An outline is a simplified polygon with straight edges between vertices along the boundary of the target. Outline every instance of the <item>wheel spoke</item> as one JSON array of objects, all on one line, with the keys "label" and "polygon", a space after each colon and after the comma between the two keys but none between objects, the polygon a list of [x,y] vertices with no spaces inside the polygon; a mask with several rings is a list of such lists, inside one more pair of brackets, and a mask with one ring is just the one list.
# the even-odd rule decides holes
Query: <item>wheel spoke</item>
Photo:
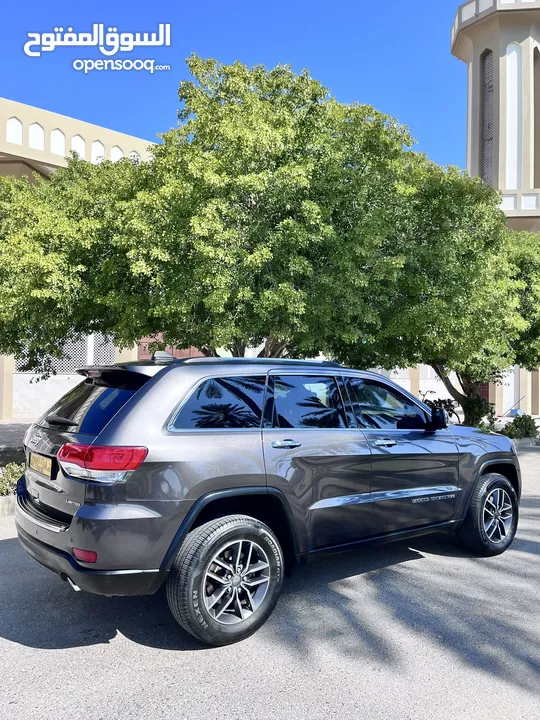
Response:
[{"label": "wheel spoke", "polygon": [[255,587],[269,581],[270,577],[264,577],[262,578],[258,578],[250,581],[248,580],[244,580],[243,584],[246,586],[251,587],[249,588]]},{"label": "wheel spoke", "polygon": [[239,567],[240,563],[242,548],[242,541],[241,539],[238,543],[238,547],[236,555],[236,558],[233,564],[234,568],[236,569]]},{"label": "wheel spoke", "polygon": [[495,512],[494,510],[492,511],[489,507],[488,509],[487,504],[484,508],[484,512],[488,514],[490,517],[494,517],[495,516]]},{"label": "wheel spoke", "polygon": [[256,572],[259,572],[269,567],[269,564],[265,562],[259,561],[247,569],[246,575],[250,575]]},{"label": "wheel spoke", "polygon": [[214,558],[211,564],[216,564],[220,566],[229,572],[233,574],[234,574],[234,568],[228,563],[216,557],[217,558]]},{"label": "wheel spoke", "polygon": [[224,587],[216,591],[209,597],[207,601],[207,605],[208,609],[212,609],[215,606],[228,590],[228,587]]},{"label": "wheel spoke", "polygon": [[230,584],[226,577],[220,576],[210,571],[208,571],[207,576],[209,578],[223,585],[223,584],[227,585]]},{"label": "wheel spoke", "polygon": [[497,527],[497,522],[494,518],[485,529],[486,533],[491,540],[494,534]]},{"label": "wheel spoke", "polygon": [[251,612],[254,612],[253,596],[250,592],[247,587],[243,586],[247,600],[249,604],[249,608]]},{"label": "wheel spoke", "polygon": [[228,601],[224,603],[224,604],[219,611],[215,614],[215,618],[216,620],[223,615],[224,612],[230,607],[233,602],[235,598],[235,594],[233,593]]},{"label": "wheel spoke", "polygon": [[236,590],[235,595],[235,599],[236,607],[239,613],[240,617],[240,619],[244,619],[244,612],[241,603],[239,595],[238,590]]},{"label": "wheel spoke", "polygon": [[253,548],[253,544],[249,542],[249,547],[248,552],[246,557],[245,568],[249,568],[251,560]]},{"label": "wheel spoke", "polygon": [[498,521],[499,529],[499,533],[501,540],[503,540],[507,537],[506,527],[504,523],[500,518]]}]

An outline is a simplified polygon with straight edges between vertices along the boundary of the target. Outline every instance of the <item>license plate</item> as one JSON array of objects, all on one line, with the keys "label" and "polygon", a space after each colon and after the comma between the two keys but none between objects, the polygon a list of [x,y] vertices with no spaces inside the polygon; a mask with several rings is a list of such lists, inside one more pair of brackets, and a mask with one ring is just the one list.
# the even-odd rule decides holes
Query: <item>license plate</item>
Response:
[{"label": "license plate", "polygon": [[31,452],[29,458],[29,466],[36,471],[50,479],[51,475],[52,465],[52,460],[49,458]]}]

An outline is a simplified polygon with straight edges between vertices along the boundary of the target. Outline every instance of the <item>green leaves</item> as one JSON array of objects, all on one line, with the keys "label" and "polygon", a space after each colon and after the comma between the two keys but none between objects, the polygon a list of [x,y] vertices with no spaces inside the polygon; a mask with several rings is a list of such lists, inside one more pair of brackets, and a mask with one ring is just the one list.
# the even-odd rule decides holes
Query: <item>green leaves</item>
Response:
[{"label": "green leaves", "polygon": [[120,345],[129,345],[144,336],[160,336],[162,342],[179,347],[228,348],[235,352],[264,344],[263,354],[332,355],[358,366],[401,366],[422,361],[482,378],[515,360],[517,339],[529,327],[533,349],[540,326],[535,303],[519,296],[525,285],[534,298],[540,286],[536,273],[536,248],[532,246],[512,265],[508,252],[509,241],[496,192],[454,168],[442,168],[410,150],[412,140],[405,126],[367,105],[338,103],[306,70],[298,74],[287,66],[249,68],[238,62],[227,65],[193,56],[187,59],[193,78],[180,84],[179,126],[163,134],[150,163],[106,162],[95,166],[74,157],[48,181],[27,182],[0,177],[0,350],[26,356],[29,366],[47,372],[49,355],[58,353],[66,338],[97,331],[114,335]]}]

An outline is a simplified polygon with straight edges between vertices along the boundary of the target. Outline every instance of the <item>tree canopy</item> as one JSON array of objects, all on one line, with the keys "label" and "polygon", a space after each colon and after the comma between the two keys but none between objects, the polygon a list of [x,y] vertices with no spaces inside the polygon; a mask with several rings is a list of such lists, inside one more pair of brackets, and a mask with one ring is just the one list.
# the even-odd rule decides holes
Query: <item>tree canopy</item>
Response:
[{"label": "tree canopy", "polygon": [[393,227],[406,167],[406,149],[413,143],[406,127],[368,106],[339,104],[307,71],[296,75],[288,66],[248,68],[238,62],[228,66],[193,56],[188,62],[194,80],[180,83],[180,125],[164,134],[153,150],[154,161],[136,165],[127,160],[92,165],[75,157],[47,181],[30,185],[5,177],[0,184],[0,266],[0,344],[4,352],[25,353],[30,367],[46,367],[48,354],[57,351],[65,337],[92,330],[111,334],[124,346],[143,336],[161,335],[164,343],[180,347],[196,346],[213,355],[221,346],[242,355],[245,347],[265,343],[263,355],[280,355],[293,346],[300,354],[322,349],[322,339],[336,334],[345,341],[358,336],[358,317],[366,334],[378,325],[368,299],[376,283],[391,283],[397,263],[382,250]]},{"label": "tree canopy", "polygon": [[[374,335],[352,345],[334,345],[335,353],[340,359],[357,366],[405,367],[421,363],[432,365],[450,393],[465,408],[467,419],[476,412],[482,417],[486,408],[479,402],[480,384],[495,378],[498,372],[513,365],[524,350],[525,335],[530,332],[529,359],[532,364],[540,359],[537,348],[532,346],[538,331],[529,324],[532,313],[518,261],[518,251],[523,258],[522,267],[540,257],[534,239],[524,245],[508,231],[504,214],[499,209],[499,195],[492,188],[454,168],[442,168],[417,155],[410,167],[410,191],[388,242],[389,251],[399,257],[401,269],[391,287],[379,297],[373,297],[371,303],[376,310],[380,325]],[[457,374],[460,384],[452,384],[449,375],[454,370]]]},{"label": "tree canopy", "polygon": [[[238,62],[227,65],[193,56],[187,61],[193,78],[180,84],[179,126],[163,134],[148,164],[124,160],[93,165],[74,156],[48,180],[0,177],[0,351],[25,358],[28,368],[46,372],[66,340],[92,331],[112,335],[121,347],[147,336],[179,348],[194,346],[211,355],[223,348],[241,356],[247,347],[262,347],[262,356],[327,354],[359,367],[431,364],[456,399],[478,396],[479,384],[517,361],[531,367],[540,360],[539,247],[534,236],[509,233],[496,191],[454,167],[442,168],[412,149],[413,141],[406,127],[368,105],[340,103],[306,71],[297,74],[288,66],[250,68]],[[449,371],[457,371],[462,387],[451,385]]]}]

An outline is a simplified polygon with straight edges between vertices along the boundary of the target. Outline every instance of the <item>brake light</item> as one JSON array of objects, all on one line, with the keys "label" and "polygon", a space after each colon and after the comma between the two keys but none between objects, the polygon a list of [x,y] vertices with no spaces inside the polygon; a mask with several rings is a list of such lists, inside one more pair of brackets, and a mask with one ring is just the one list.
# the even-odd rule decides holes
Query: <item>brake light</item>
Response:
[{"label": "brake light", "polygon": [[73,443],[66,443],[60,449],[57,456],[58,461],[65,473],[75,477],[103,482],[117,482],[125,479],[128,473],[134,471],[142,464],[148,453],[148,449],[144,447],[120,446],[103,446]]}]

